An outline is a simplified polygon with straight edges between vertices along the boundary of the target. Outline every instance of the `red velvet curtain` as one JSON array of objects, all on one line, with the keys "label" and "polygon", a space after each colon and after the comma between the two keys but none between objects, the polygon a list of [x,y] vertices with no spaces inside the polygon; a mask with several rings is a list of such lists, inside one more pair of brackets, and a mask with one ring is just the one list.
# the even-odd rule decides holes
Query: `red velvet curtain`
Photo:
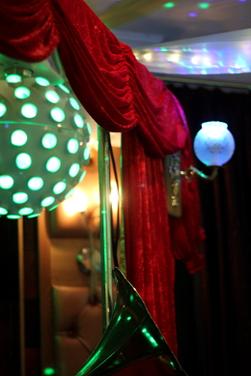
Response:
[{"label": "red velvet curtain", "polygon": [[[152,315],[172,349],[176,351],[174,287],[174,259],[172,254],[172,250],[166,204],[166,194],[164,178],[164,168],[162,160],[159,158],[154,159],[146,155],[139,136],[134,134],[134,132],[128,132],[123,135],[123,164],[124,168],[123,181],[125,209],[126,247],[128,270],[128,277],[140,294],[148,307],[149,307]],[[133,222],[130,216],[134,217]]]},{"label": "red velvet curtain", "polygon": [[53,10],[52,5],[50,0],[0,0],[0,53],[3,53],[11,57],[27,61],[39,61],[47,58],[52,52],[59,42],[59,37],[57,27],[54,20]]},{"label": "red velvet curtain", "polygon": [[183,183],[184,214],[181,219],[171,220],[172,232],[171,237],[165,199],[166,194],[163,177],[163,156],[182,149],[182,165],[188,165],[191,161],[191,146],[189,142],[189,133],[184,116],[177,100],[161,81],[155,77],[141,64],[135,58],[130,48],[119,41],[82,0],[0,0],[0,51],[12,57],[29,61],[39,61],[47,58],[57,46],[67,76],[72,87],[82,104],[98,124],[110,131],[123,132],[124,183],[125,203],[125,228],[128,276],[145,299],[151,313],[170,344],[173,351],[177,350],[175,329],[174,290],[174,257],[185,260],[190,271],[197,270],[201,263],[198,247],[200,237],[199,206],[196,184]]},{"label": "red velvet curtain", "polygon": [[187,133],[180,118],[172,96],[162,81],[157,79],[141,64],[136,59],[130,48],[119,41],[82,0],[76,0],[72,3],[68,0],[62,0],[56,3],[56,19],[60,32],[61,42],[59,46],[60,55],[67,75],[74,90],[87,110],[98,123],[110,131],[127,131],[137,126],[142,136],[142,141],[152,155],[163,157],[166,153],[174,151],[183,147],[186,139]]}]

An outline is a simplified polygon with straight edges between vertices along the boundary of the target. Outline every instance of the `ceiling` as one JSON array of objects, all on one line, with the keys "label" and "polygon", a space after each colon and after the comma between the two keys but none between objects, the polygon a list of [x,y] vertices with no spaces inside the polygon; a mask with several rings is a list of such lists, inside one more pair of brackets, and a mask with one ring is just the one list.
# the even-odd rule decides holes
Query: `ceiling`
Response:
[{"label": "ceiling", "polygon": [[150,71],[171,80],[203,80],[209,82],[229,83],[234,86],[240,86],[251,87],[251,0],[210,0],[206,1],[188,0],[165,1],[161,0],[88,0],[87,3],[120,40],[131,46],[138,60],[148,67]]}]

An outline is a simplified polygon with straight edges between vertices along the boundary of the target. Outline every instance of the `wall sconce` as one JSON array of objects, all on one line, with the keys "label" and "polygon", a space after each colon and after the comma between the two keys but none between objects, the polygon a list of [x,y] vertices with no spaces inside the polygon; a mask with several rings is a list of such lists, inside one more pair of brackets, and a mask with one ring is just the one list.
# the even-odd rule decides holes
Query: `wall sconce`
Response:
[{"label": "wall sconce", "polygon": [[194,142],[194,148],[195,154],[199,160],[203,163],[208,166],[221,166],[228,162],[231,158],[233,154],[235,148],[235,144],[234,139],[231,133],[228,129],[228,125],[226,123],[218,121],[211,121],[202,123],[202,128],[198,132],[195,137]]},{"label": "wall sconce", "polygon": [[216,121],[211,121],[202,123],[201,128],[197,133],[194,140],[194,151],[196,156],[203,164],[212,168],[212,173],[209,175],[204,174],[203,172],[192,166],[186,171],[180,174],[187,176],[191,175],[196,174],[201,178],[208,180],[213,180],[216,176],[218,171],[218,167],[222,166],[230,160],[233,154],[235,147],[235,142],[233,137],[231,133],[228,129],[228,125],[224,122]]},{"label": "wall sconce", "polygon": [[[93,130],[91,138],[88,144],[90,152],[90,159],[89,163],[85,168],[86,175],[82,181],[75,187],[71,191],[67,196],[67,197],[55,210],[47,212],[47,225],[50,236],[56,238],[83,238],[88,237],[88,228],[92,227],[95,237],[100,237],[100,196],[99,187],[98,164],[98,152],[95,146],[95,124],[93,124]],[[115,226],[117,223],[117,218],[119,207],[119,194],[118,189],[113,171],[111,171],[111,176],[109,194],[109,202],[111,207],[112,219]],[[115,157],[116,163],[119,163],[119,148],[115,147]]]},{"label": "wall sconce", "polygon": [[90,130],[85,119],[85,111],[67,83],[57,73],[47,61],[35,64],[23,62],[0,55],[0,216],[4,215],[11,219],[17,219],[23,216],[30,218],[38,216],[43,208],[54,209],[67,195],[70,191],[83,177],[82,165],[89,163],[89,152],[86,143],[88,142]]},{"label": "wall sconce", "polygon": [[235,141],[226,123],[218,121],[203,122],[201,128],[196,134],[193,145],[196,157],[206,166],[210,167],[211,173],[208,175],[194,166],[190,166],[187,170],[184,171],[180,169],[180,152],[167,156],[165,159],[165,175],[168,192],[168,210],[169,214],[177,217],[181,216],[181,178],[184,177],[189,179],[196,175],[205,180],[213,180],[217,175],[219,166],[222,166],[230,160],[234,152],[235,146]]}]

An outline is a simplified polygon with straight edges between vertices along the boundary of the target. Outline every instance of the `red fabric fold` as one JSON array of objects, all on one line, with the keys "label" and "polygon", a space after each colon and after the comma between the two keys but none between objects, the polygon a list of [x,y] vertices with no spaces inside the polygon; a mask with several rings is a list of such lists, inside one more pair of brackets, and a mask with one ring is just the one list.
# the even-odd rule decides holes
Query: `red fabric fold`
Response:
[{"label": "red fabric fold", "polygon": [[[165,154],[178,150],[184,146],[187,134],[176,110],[172,96],[162,81],[153,76],[145,67],[137,61],[131,49],[126,45],[121,43],[82,0],[76,0],[73,4],[67,0],[61,0],[56,6],[57,21],[62,43],[59,44],[59,51],[67,75],[74,90],[87,110],[96,122],[110,131],[127,131],[137,126],[142,136],[142,140],[149,154],[163,158]],[[73,54],[68,54],[70,49]]]},{"label": "red fabric fold", "polygon": [[122,135],[123,145],[123,185],[124,199],[125,229],[126,235],[125,239],[127,262],[127,274],[129,279],[141,295],[155,321],[174,352],[177,348],[175,330],[174,274],[174,260],[171,249],[169,228],[166,204],[165,184],[164,179],[163,164],[161,159],[155,159],[147,156],[138,136],[134,130]]},{"label": "red fabric fold", "polygon": [[59,40],[58,32],[54,20],[53,8],[50,0],[0,0],[0,52],[14,58],[26,61],[39,61],[45,59],[50,55],[57,45]]}]

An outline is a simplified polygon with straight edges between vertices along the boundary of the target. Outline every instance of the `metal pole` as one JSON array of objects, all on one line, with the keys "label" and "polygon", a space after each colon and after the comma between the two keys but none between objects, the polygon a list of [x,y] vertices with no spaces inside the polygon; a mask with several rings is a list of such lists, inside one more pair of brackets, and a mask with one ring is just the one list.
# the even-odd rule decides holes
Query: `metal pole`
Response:
[{"label": "metal pole", "polygon": [[120,220],[119,224],[120,228],[120,239],[119,243],[120,257],[120,270],[126,275],[127,270],[126,267],[126,263],[125,242],[125,233],[124,212],[124,200],[123,185],[124,187],[123,180],[123,168],[124,170],[123,161],[123,135],[121,135],[120,156],[119,164],[120,178],[120,193],[119,191],[120,197],[119,201],[120,209]]},{"label": "metal pole", "polygon": [[98,169],[99,181],[100,203],[100,222],[101,238],[100,242],[101,246],[100,248],[101,256],[102,292],[103,316],[103,325],[104,329],[109,325],[112,309],[112,268],[113,270],[112,254],[111,219],[110,187],[110,158],[109,153],[108,132],[97,125],[98,139]]},{"label": "metal pole", "polygon": [[[109,133],[97,125],[98,141],[98,169],[99,181],[100,203],[100,227],[101,233],[100,242],[101,246],[100,250],[101,254],[101,263],[102,285],[102,294],[103,316],[103,326],[104,330],[108,326],[110,319],[112,307],[112,270],[113,266],[112,259],[112,249],[111,226],[111,220],[110,199],[109,195],[110,191],[110,167],[109,146],[108,139]],[[65,78],[65,74],[57,49],[53,55],[53,62],[60,75]]]}]

